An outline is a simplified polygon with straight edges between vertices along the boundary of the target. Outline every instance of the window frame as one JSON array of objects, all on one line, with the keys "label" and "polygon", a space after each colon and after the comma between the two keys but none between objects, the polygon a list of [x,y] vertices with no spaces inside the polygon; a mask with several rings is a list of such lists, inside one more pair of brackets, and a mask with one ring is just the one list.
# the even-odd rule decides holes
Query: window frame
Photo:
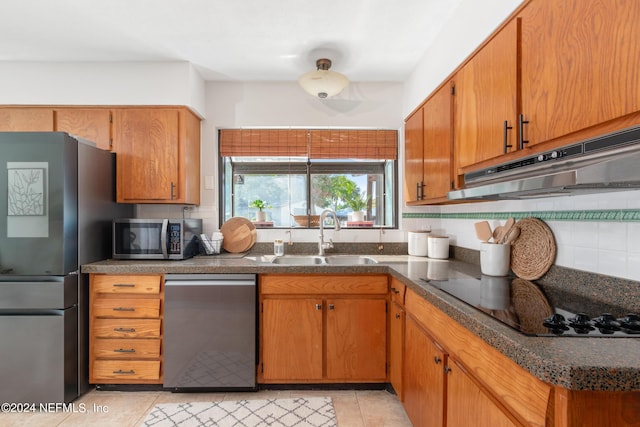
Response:
[{"label": "window frame", "polygon": [[[348,230],[385,229],[399,229],[398,158],[386,160],[376,159],[367,160],[359,159],[307,159],[303,161],[284,162],[280,161],[268,162],[236,162],[237,166],[241,172],[277,174],[306,173],[306,187],[307,215],[310,215],[311,193],[311,174],[334,173],[339,174],[366,173],[382,175],[384,180],[382,187],[382,202],[385,208],[383,211],[385,216],[391,214],[394,222],[390,225],[379,224],[368,227],[344,227]],[[223,156],[218,153],[218,177],[220,182],[218,196],[219,223],[223,224],[226,220],[225,215],[226,189],[229,185],[232,192],[229,196],[231,207],[231,218],[234,214],[233,183],[227,183],[229,179],[234,180],[233,175],[237,174],[236,169],[232,166],[230,171],[226,170],[225,160],[234,156]],[[392,181],[390,187],[393,192],[391,203],[391,213],[386,209],[387,205],[388,187],[386,170],[390,162],[393,166],[393,173],[388,178]],[[275,229],[314,229],[318,227],[306,226],[298,226],[291,224],[268,227]],[[233,161],[228,162],[233,165]]]}]

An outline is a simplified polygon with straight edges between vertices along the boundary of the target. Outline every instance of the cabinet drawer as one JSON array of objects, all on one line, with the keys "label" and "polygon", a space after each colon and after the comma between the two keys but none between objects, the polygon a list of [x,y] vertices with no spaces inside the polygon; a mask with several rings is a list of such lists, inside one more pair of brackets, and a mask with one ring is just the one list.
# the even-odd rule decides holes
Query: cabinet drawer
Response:
[{"label": "cabinet drawer", "polygon": [[404,305],[406,286],[402,283],[396,279],[391,279],[390,290],[392,300],[400,305]]},{"label": "cabinet drawer", "polygon": [[323,294],[327,295],[336,294],[362,294],[367,295],[388,293],[388,277],[384,275],[325,275],[260,275],[260,291],[262,295],[271,294]]},{"label": "cabinet drawer", "polygon": [[91,310],[93,316],[97,317],[120,318],[158,318],[160,311],[160,298],[140,299],[116,299],[98,298],[94,300]]},{"label": "cabinet drawer", "polygon": [[156,338],[160,337],[160,319],[94,319],[92,332],[94,338]]},{"label": "cabinet drawer", "polygon": [[96,360],[93,365],[92,376],[93,381],[100,380],[120,380],[123,384],[133,380],[160,380],[160,361],[142,361],[120,360]]},{"label": "cabinet drawer", "polygon": [[95,339],[93,343],[93,354],[95,358],[107,358],[111,359],[118,358],[126,358],[130,359],[145,358],[160,358],[160,339]]},{"label": "cabinet drawer", "polygon": [[91,290],[95,293],[118,294],[159,294],[162,276],[158,275],[91,275]]}]

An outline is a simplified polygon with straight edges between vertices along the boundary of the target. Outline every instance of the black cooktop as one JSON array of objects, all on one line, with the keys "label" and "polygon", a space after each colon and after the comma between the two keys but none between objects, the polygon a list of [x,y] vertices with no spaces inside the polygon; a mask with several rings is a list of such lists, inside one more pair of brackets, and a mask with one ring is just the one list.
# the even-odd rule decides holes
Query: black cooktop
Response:
[{"label": "black cooktop", "polygon": [[459,277],[442,280],[420,279],[428,284],[445,292],[473,307],[480,310],[523,334],[531,336],[603,337],[640,338],[640,316],[636,313],[629,313],[622,308],[598,302],[588,298],[575,295],[568,297],[540,284],[514,277],[498,277],[482,275],[478,277]]}]

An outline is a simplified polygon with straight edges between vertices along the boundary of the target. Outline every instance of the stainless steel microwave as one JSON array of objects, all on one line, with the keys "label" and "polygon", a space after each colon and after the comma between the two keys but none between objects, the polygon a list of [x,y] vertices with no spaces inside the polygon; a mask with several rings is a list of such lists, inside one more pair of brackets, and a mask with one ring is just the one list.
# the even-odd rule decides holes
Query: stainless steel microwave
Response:
[{"label": "stainless steel microwave", "polygon": [[113,248],[112,255],[114,259],[157,259],[178,260],[190,258],[200,253],[199,236],[202,232],[202,219],[132,219],[114,219],[112,242]]}]

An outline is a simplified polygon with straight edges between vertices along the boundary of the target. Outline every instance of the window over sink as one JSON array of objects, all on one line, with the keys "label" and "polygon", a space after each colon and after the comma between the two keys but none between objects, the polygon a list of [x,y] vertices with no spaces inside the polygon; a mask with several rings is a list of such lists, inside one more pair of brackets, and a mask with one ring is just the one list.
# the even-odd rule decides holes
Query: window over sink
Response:
[{"label": "window over sink", "polygon": [[223,222],[234,216],[242,216],[254,221],[258,227],[319,227],[319,214],[325,209],[334,209],[343,228],[377,227],[397,228],[397,140],[395,131],[329,131],[323,130],[315,136],[312,130],[242,130],[220,131],[221,218]]}]

